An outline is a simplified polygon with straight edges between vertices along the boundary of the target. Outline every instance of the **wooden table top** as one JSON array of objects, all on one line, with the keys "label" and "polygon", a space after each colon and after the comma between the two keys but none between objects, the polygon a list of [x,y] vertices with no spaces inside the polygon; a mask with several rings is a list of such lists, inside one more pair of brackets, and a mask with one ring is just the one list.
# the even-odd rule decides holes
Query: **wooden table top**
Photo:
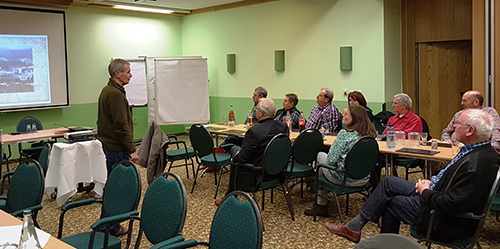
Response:
[{"label": "wooden table top", "polygon": [[56,138],[63,137],[65,132],[66,134],[69,130],[66,128],[55,128],[51,129],[47,129],[41,130],[36,131],[38,132],[13,135],[9,134],[2,134],[2,143],[5,144],[12,144],[31,141],[44,140],[42,139]]},{"label": "wooden table top", "polygon": [[[0,226],[5,226],[22,225],[22,221],[19,219],[7,213],[2,210],[0,210]],[[48,241],[46,245],[42,248],[49,249],[64,249],[68,248],[68,249],[73,248],[75,248],[71,246],[56,238],[52,236],[51,236]]]},{"label": "wooden table top", "polygon": [[[392,149],[388,148],[386,141],[378,141],[379,147],[379,151],[382,153],[386,153],[414,158],[423,159],[445,161],[450,161],[454,156],[454,151],[458,151],[456,147],[438,147],[439,153],[433,155],[410,153],[404,152],[400,152],[397,150],[404,148],[409,148],[422,150],[431,151],[430,146],[422,146],[414,147],[406,145],[397,147]],[[244,136],[247,129],[245,125],[241,124],[238,124],[233,127],[230,127],[226,125],[218,124],[210,124],[205,127],[212,133],[222,135],[227,135]],[[324,146],[331,146],[337,137],[329,134],[324,137]],[[291,132],[290,137],[292,142],[297,138],[300,133],[298,132]]]}]

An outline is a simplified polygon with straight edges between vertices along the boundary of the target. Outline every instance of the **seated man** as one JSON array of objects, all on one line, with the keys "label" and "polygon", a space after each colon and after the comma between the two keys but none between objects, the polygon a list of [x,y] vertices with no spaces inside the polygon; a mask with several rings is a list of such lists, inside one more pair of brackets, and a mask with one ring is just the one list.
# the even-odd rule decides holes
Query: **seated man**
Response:
[{"label": "seated man", "polygon": [[[255,88],[252,98],[254,103],[254,105],[251,111],[247,117],[244,124],[245,124],[250,121],[249,120],[248,116],[252,115],[252,120],[256,120],[256,113],[255,108],[259,102],[260,98],[266,98],[268,93],[267,94],[267,90],[263,87],[259,86],[259,87]],[[240,146],[243,140],[243,138],[236,136],[229,135],[221,145],[230,143],[235,145]]]},{"label": "seated man", "polygon": [[[289,135],[288,127],[281,121],[274,120],[276,110],[274,102],[270,99],[262,98],[255,109],[258,124],[251,127],[246,133],[242,143],[241,148],[238,146],[232,146],[231,151],[232,159],[233,163],[250,163],[258,166],[261,163],[265,149],[270,140],[276,135],[282,133]],[[235,172],[231,167],[229,184],[226,196],[230,193],[235,190]],[[218,206],[223,202],[216,199],[215,204]]]},{"label": "seated man", "polygon": [[283,108],[278,110],[276,113],[275,120],[278,120],[284,122],[287,112],[289,112],[292,120],[292,129],[299,129],[299,119],[303,118],[302,114],[300,112],[296,107],[298,103],[298,98],[296,94],[292,93],[288,93],[285,97],[283,103]]},{"label": "seated man", "polygon": [[484,111],[488,113],[493,116],[494,120],[494,127],[492,133],[491,141],[491,145],[496,148],[500,148],[500,118],[498,112],[494,108],[490,107],[483,107],[483,97],[479,91],[468,91],[462,95],[461,105],[463,106],[464,110],[461,110],[456,113],[446,128],[442,131],[442,135],[441,140],[452,143],[457,141],[456,138],[454,124],[462,112],[466,109],[479,109]]},{"label": "seated man", "polygon": [[307,129],[311,128],[319,130],[323,127],[326,127],[327,132],[336,132],[340,131],[341,127],[342,116],[338,110],[335,105],[332,104],[333,98],[334,96],[332,90],[327,88],[322,88],[317,96],[317,105],[313,107],[310,115],[306,123],[305,128]]},{"label": "seated man", "polygon": [[[480,214],[483,210],[500,164],[500,157],[491,146],[489,140],[493,126],[493,118],[485,112],[475,109],[467,109],[460,115],[454,125],[457,140],[465,144],[460,151],[447,166],[429,181],[420,179],[416,184],[397,177],[385,177],[380,184],[370,196],[362,207],[360,214],[346,224],[336,225],[327,222],[325,226],[331,232],[354,242],[359,242],[362,229],[368,221],[377,222],[382,218],[381,233],[398,233],[401,222],[412,225],[412,229],[425,235],[429,221],[429,211],[433,209],[448,214],[458,214],[466,212]],[[445,242],[471,236],[475,233],[478,222],[464,219],[450,215],[446,215],[435,221],[440,229],[433,231],[434,239]]]},{"label": "seated man", "polygon": [[[412,100],[406,93],[401,93],[394,95],[392,107],[397,114],[389,118],[387,125],[392,124],[396,131],[405,131],[407,137],[410,132],[422,132],[423,127],[422,122],[419,116],[411,112]],[[387,130],[384,130],[383,134],[385,135]]]}]

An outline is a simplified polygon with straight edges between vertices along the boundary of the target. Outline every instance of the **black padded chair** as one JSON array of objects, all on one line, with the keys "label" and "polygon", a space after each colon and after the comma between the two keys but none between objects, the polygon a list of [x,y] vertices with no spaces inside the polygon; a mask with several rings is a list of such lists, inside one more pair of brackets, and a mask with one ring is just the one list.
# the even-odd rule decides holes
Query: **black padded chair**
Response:
[{"label": "black padded chair", "polygon": [[[195,174],[194,163],[193,158],[196,154],[193,148],[188,148],[185,141],[178,140],[177,136],[173,135],[167,135],[170,141],[166,143],[163,147],[165,158],[165,166],[170,160],[170,164],[168,168],[167,172],[170,172],[171,168],[176,167],[181,167],[185,166],[187,177],[189,180],[189,165],[192,165],[193,177]],[[177,165],[173,166],[174,161],[184,160],[184,164]],[[174,149],[168,149],[169,146],[175,146],[177,147]],[[189,159],[190,163],[187,163]]]},{"label": "black padded chair", "polygon": [[[23,143],[18,143],[20,158],[20,164],[25,160],[30,159],[34,159],[38,158],[42,150],[43,146],[43,143],[38,142],[30,144],[32,145],[28,148],[23,148]],[[43,126],[41,122],[36,117],[30,116],[25,116],[17,123],[16,131],[22,134],[27,132],[33,131],[32,127],[36,127],[36,130],[43,130]],[[28,131],[28,126],[30,130]]]}]

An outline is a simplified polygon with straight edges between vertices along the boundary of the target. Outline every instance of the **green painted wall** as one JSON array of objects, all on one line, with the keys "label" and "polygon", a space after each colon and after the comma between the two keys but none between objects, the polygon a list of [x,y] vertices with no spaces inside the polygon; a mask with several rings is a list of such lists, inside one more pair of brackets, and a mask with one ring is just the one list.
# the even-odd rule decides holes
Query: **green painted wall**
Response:
[{"label": "green painted wall", "polygon": [[[298,107],[307,115],[315,104],[315,98],[321,87],[330,87],[335,93],[334,103],[340,110],[347,105],[347,98],[341,94],[343,90],[362,90],[375,114],[381,110],[382,103],[392,101],[392,95],[401,90],[401,83],[399,19],[397,0],[285,0],[183,17],[115,10],[109,10],[70,6],[66,12],[69,90],[71,107],[67,108],[6,113],[0,114],[0,125],[6,133],[15,131],[15,126],[21,117],[31,115],[38,117],[46,128],[53,128],[55,124],[96,126],[98,95],[108,79],[107,68],[110,58],[115,57],[200,55],[208,58],[211,122],[221,122],[223,116],[227,116],[230,104],[234,105],[237,122],[242,123],[253,104],[251,98],[254,88],[260,85],[266,87],[279,108],[286,93],[295,92],[300,98]],[[147,107],[133,108],[135,124],[134,138],[142,138],[147,126]],[[339,71],[339,47],[346,45],[353,46],[353,71]],[[274,71],[274,50],[285,50],[285,72]],[[236,71],[233,75],[226,72],[226,57],[228,53],[236,53]],[[167,133],[184,132],[187,125],[162,126]],[[387,110],[392,110],[389,102]]]},{"label": "green painted wall", "polygon": [[[286,0],[184,17],[182,21],[182,47],[184,55],[201,55],[207,58],[209,71],[212,121],[221,121],[220,113],[227,113],[230,102],[234,102],[235,110],[246,113],[252,104],[250,97],[255,87],[263,86],[268,90],[270,98],[279,99],[278,108],[284,95],[289,92],[297,93],[300,100],[299,107],[308,114],[321,87],[330,87],[335,93],[335,103],[347,103],[347,97],[342,95],[343,90],[362,90],[373,110],[381,109],[381,103],[392,99],[392,95],[386,98],[386,77],[400,75],[401,69],[397,68],[390,73],[385,73],[385,60],[390,59],[400,61],[400,47],[385,46],[386,36],[385,19],[394,19],[394,13],[386,18],[384,10],[384,0],[318,0],[312,1]],[[339,47],[349,45],[353,47],[353,71],[339,71]],[[285,50],[285,72],[274,72],[274,50]],[[236,53],[236,71],[233,75],[226,72],[226,54]],[[392,34],[400,32],[398,27]]]}]

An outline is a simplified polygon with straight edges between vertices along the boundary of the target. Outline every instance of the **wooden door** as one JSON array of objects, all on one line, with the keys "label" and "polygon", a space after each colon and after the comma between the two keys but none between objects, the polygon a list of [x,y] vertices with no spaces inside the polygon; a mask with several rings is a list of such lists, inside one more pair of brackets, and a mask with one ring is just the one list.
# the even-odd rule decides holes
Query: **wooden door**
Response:
[{"label": "wooden door", "polygon": [[472,89],[472,41],[452,41],[450,42],[434,42],[418,43],[418,65],[417,69],[418,77],[418,96],[419,112],[420,116],[426,120],[429,126],[432,137],[440,139],[442,130],[445,128],[457,111],[463,109],[460,103],[461,99],[461,93]]}]

